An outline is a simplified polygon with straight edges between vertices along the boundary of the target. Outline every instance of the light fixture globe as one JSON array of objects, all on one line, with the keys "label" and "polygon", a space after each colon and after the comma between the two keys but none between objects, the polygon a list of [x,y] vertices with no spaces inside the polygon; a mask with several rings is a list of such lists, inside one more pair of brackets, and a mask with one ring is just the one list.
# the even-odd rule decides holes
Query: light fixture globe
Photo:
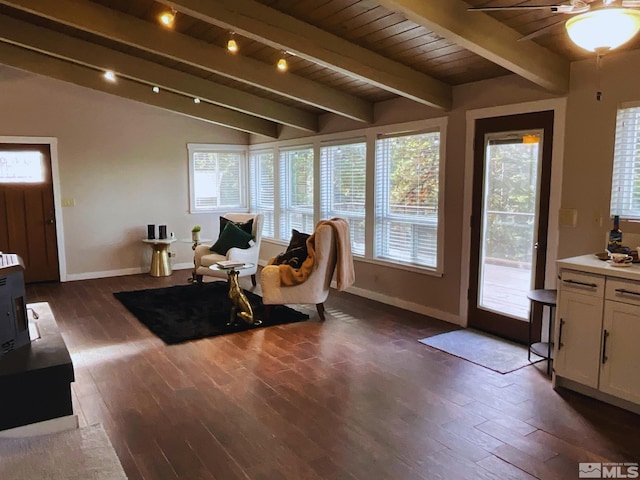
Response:
[{"label": "light fixture globe", "polygon": [[640,11],[623,8],[606,8],[598,10],[590,11],[571,18],[565,24],[570,39],[577,45],[586,50],[594,52],[603,52],[617,48],[631,39],[640,31]]}]

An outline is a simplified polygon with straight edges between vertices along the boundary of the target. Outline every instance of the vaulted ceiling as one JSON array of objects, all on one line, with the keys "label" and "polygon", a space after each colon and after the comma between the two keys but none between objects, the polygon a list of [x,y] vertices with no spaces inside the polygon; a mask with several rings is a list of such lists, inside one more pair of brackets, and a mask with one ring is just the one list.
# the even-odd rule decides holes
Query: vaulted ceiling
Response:
[{"label": "vaulted ceiling", "polygon": [[[328,111],[366,124],[373,121],[373,104],[400,96],[445,112],[452,106],[452,86],[514,73],[547,90],[560,94],[568,91],[570,62],[589,55],[572,45],[560,23],[568,18],[545,10],[488,13],[468,11],[469,6],[531,4],[536,2],[515,0],[235,0],[0,0],[0,63],[110,93],[239,130],[277,138],[282,124],[313,133],[318,130],[318,116]],[[158,15],[171,7],[178,12],[172,30],[159,24]],[[274,67],[283,50],[287,52],[288,71],[280,72]],[[117,83],[107,83],[99,73],[107,68],[117,73]],[[225,49],[232,31],[240,51],[233,55]],[[545,26],[545,34],[524,42],[519,38]],[[637,40],[623,48],[639,48]]]}]

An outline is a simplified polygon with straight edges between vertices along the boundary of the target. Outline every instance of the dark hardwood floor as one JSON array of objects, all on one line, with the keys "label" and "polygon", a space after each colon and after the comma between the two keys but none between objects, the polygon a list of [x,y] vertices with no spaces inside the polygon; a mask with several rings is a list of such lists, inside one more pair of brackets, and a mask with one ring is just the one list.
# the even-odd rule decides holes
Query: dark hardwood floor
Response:
[{"label": "dark hardwood floor", "polygon": [[578,478],[578,462],[640,462],[640,416],[567,391],[554,392],[546,375],[544,362],[502,375],[421,344],[416,340],[457,328],[450,324],[333,290],[326,304],[327,321],[320,323],[312,305],[304,308],[312,315],[309,321],[167,346],[144,327],[113,297],[112,292],[186,283],[187,271],[177,271],[170,277],[157,279],[144,275],[27,286],[28,302],[49,301],[75,365],[74,407],[82,425],[102,422],[130,479],[160,480],[167,479],[310,479],[569,479]]}]

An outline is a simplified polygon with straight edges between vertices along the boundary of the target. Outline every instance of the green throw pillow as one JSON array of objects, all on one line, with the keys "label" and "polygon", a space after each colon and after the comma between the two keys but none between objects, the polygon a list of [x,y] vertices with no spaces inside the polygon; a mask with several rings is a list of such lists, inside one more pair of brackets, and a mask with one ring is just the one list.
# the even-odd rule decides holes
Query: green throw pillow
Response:
[{"label": "green throw pillow", "polygon": [[225,256],[230,248],[236,247],[244,249],[249,248],[249,241],[252,240],[252,235],[244,231],[232,222],[228,222],[216,242],[210,249],[211,251]]},{"label": "green throw pillow", "polygon": [[254,219],[252,218],[245,222],[236,222],[226,218],[226,217],[220,215],[219,222],[219,233],[221,234],[224,230],[227,223],[231,222],[233,223],[244,231],[250,234],[253,234],[253,223]]}]

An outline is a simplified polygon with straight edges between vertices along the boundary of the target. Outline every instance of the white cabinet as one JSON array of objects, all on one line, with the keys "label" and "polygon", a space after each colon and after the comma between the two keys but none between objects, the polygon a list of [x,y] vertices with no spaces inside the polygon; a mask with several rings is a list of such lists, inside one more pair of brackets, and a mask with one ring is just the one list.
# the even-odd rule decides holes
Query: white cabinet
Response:
[{"label": "white cabinet", "polygon": [[563,271],[561,278],[561,285],[559,291],[559,300],[556,330],[554,370],[555,374],[593,388],[598,388],[600,342],[602,329],[602,319],[604,288],[604,277],[571,271]]},{"label": "white cabinet", "polygon": [[566,266],[560,261],[560,283],[558,289],[558,305],[555,332],[554,386],[564,386],[635,411],[640,410],[640,349],[637,344],[640,338],[640,266],[634,266],[621,273],[620,268],[611,269],[605,262],[601,268],[588,268],[583,271],[577,270],[575,265]]},{"label": "white cabinet", "polygon": [[640,338],[640,283],[628,281],[608,281],[603,322],[603,343],[601,360],[599,389],[604,392],[629,401],[640,404],[640,350],[637,345]]}]

